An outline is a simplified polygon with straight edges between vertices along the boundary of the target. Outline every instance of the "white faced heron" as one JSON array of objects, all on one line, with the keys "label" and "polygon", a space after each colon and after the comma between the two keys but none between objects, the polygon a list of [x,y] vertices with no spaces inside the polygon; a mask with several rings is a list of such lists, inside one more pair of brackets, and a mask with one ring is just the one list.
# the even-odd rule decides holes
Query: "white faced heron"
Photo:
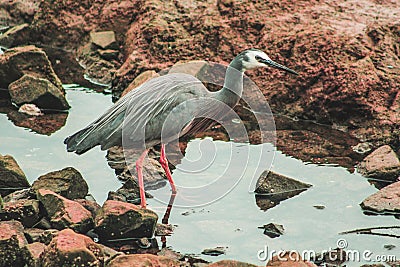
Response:
[{"label": "white faced heron", "polygon": [[[165,172],[173,192],[177,191],[169,169],[165,151],[165,144],[185,134],[203,130],[211,125],[207,120],[196,120],[200,117],[212,116],[218,114],[221,118],[225,113],[222,106],[233,107],[239,102],[243,88],[243,73],[247,70],[259,67],[265,67],[269,66],[284,70],[290,73],[298,75],[295,71],[273,61],[262,51],[254,49],[244,51],[234,58],[227,69],[223,88],[216,92],[211,92],[195,77],[185,74],[168,74],[157,78],[153,78],[127,94],[118,101],[99,118],[85,128],[66,138],[64,142],[67,146],[67,151],[81,154],[98,145],[104,150],[123,144],[126,137],[131,144],[137,142],[144,152],[135,159],[142,207],[146,208],[146,203],[142,171],[143,161],[148,152],[147,148],[161,143],[161,151],[160,162]],[[167,118],[174,123],[169,128],[179,128],[173,131],[165,130],[164,123]],[[199,99],[208,99],[225,105],[204,105],[205,101],[195,101]],[[129,129],[126,133],[124,129]]]}]

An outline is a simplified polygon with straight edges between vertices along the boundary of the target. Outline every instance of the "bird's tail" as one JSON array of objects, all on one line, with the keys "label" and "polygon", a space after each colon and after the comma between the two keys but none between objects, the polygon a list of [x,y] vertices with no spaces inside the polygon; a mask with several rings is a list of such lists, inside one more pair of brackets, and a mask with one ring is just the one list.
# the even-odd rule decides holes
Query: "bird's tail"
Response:
[{"label": "bird's tail", "polygon": [[89,126],[83,129],[68,137],[64,140],[64,144],[68,145],[67,146],[67,151],[70,152],[74,152],[78,154],[82,154],[94,147],[98,145],[99,145],[98,139],[97,138],[93,138],[92,134],[94,126],[93,125],[89,125]]}]

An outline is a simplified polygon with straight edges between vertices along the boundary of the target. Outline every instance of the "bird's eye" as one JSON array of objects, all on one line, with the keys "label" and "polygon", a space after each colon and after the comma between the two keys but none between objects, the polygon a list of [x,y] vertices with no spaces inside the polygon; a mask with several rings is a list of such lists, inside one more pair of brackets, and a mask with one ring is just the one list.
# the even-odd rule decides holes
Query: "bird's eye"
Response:
[{"label": "bird's eye", "polygon": [[255,58],[258,62],[259,61],[263,60],[263,58],[257,55],[256,54]]}]

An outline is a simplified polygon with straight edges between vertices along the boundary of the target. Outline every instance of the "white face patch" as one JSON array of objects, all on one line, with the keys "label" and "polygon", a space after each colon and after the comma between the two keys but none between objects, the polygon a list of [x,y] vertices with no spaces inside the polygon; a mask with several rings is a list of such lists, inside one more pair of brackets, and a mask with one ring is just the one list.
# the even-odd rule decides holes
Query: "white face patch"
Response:
[{"label": "white face patch", "polygon": [[266,67],[267,65],[257,60],[256,57],[259,57],[266,60],[270,60],[270,59],[264,52],[255,50],[253,51],[251,50],[246,52],[246,55],[248,59],[246,62],[246,60],[242,62],[242,67],[243,65],[244,70],[248,70],[259,67]]}]

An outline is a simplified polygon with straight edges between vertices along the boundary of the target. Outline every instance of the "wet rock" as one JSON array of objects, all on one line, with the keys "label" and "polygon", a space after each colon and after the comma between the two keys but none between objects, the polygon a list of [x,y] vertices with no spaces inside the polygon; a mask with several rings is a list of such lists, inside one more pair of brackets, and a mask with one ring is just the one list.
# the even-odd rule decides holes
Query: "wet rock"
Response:
[{"label": "wet rock", "polygon": [[0,88],[7,88],[13,82],[19,79],[26,74],[42,79],[48,80],[64,94],[65,93],[60,80],[55,73],[49,60],[46,54],[43,50],[33,46],[25,46],[23,47],[18,47],[7,50],[0,58]]},{"label": "wet rock", "polygon": [[270,223],[262,226],[257,228],[264,229],[264,234],[272,238],[275,238],[280,236],[284,234],[284,229],[283,225],[278,224],[274,223]]},{"label": "wet rock", "polygon": [[45,135],[50,135],[55,132],[62,128],[65,124],[69,113],[53,113],[45,114],[41,116],[33,116],[22,113],[16,110],[12,109],[7,113],[8,118],[17,126],[27,128],[37,133]]},{"label": "wet rock", "polygon": [[270,171],[264,171],[261,175],[257,182],[255,193],[256,193],[256,203],[262,210],[266,210],[273,207],[277,205],[282,201],[290,198],[297,195],[311,187],[312,185],[301,182],[281,175],[275,173]]},{"label": "wet rock", "polygon": [[340,248],[336,248],[327,252],[322,253],[322,255],[316,255],[316,259],[313,262],[319,266],[342,266],[342,264],[348,260],[347,252],[344,250]]},{"label": "wet rock", "polygon": [[174,260],[164,256],[159,256],[148,254],[136,254],[132,255],[121,255],[117,257],[110,261],[107,267],[125,267],[136,266],[134,267],[161,266],[178,267],[189,266],[184,263]]},{"label": "wet rock", "polygon": [[27,265],[27,266],[38,267],[40,266],[39,259],[40,255],[44,252],[46,245],[42,243],[38,242],[34,242],[25,246],[23,254],[24,259]]},{"label": "wet rock", "polygon": [[101,207],[95,200],[81,199],[75,199],[74,201],[80,204],[86,209],[91,212],[93,219],[96,216],[97,212]]},{"label": "wet rock", "polygon": [[133,204],[112,200],[107,200],[99,211],[95,219],[95,224],[96,226],[95,230],[98,234],[101,240],[107,241],[108,240],[123,238],[131,238],[152,237],[154,232],[156,223],[158,218],[157,214],[150,210],[141,208]]},{"label": "wet rock", "polygon": [[116,41],[115,34],[113,31],[104,31],[100,32],[91,32],[90,35],[91,40],[92,44],[93,44],[103,49],[118,49],[118,46]]},{"label": "wet rock", "polygon": [[41,176],[33,183],[32,188],[33,190],[46,189],[50,190],[60,195],[69,199],[80,199],[84,198],[88,193],[88,186],[86,182],[83,178],[81,174],[74,167],[68,167],[61,170],[51,172]]},{"label": "wet rock", "polygon": [[39,242],[47,245],[51,242],[52,238],[58,234],[59,230],[55,229],[47,229],[47,230],[36,228],[27,228],[24,230],[24,234],[26,238],[29,243]]},{"label": "wet rock", "polygon": [[29,26],[27,23],[23,23],[25,24],[22,24],[12,27],[5,32],[1,35],[0,36],[0,46],[8,47],[12,47],[16,45],[18,40],[20,40],[20,36],[23,35],[28,34],[26,33],[28,30]]},{"label": "wet rock", "polygon": [[394,181],[399,177],[400,173],[400,161],[398,157],[391,147],[387,145],[380,147],[367,156],[358,166],[358,170],[363,176],[379,179]]},{"label": "wet rock", "polygon": [[8,88],[10,96],[12,101],[19,106],[24,105],[22,104],[32,103],[42,109],[57,110],[66,110],[70,108],[70,107],[66,100],[63,92],[47,79],[37,78],[28,74],[26,74],[19,79],[9,84]]},{"label": "wet rock", "polygon": [[221,260],[223,261],[219,261],[205,266],[210,267],[258,267],[255,265],[243,262],[232,260]]},{"label": "wet rock", "polygon": [[366,198],[360,205],[364,210],[364,212],[368,213],[395,214],[400,214],[400,181],[395,183],[394,183],[383,188],[374,194]]},{"label": "wet rock", "polygon": [[40,261],[43,266],[55,267],[64,266],[103,266],[104,254],[100,246],[92,241],[89,237],[76,233],[70,229],[66,229],[59,232],[59,233],[44,250],[40,257]]},{"label": "wet rock", "polygon": [[384,248],[388,250],[392,250],[392,249],[396,248],[396,246],[392,244],[387,244],[383,246],[385,247]]},{"label": "wet rock", "polygon": [[[135,182],[132,178],[128,178],[122,187],[120,188],[115,192],[111,191],[108,193],[108,197],[107,200],[114,200],[131,203],[134,204],[139,205],[141,201],[140,198],[140,190],[138,185],[136,181]],[[147,198],[151,198],[154,197],[150,194],[146,192],[145,194]]]},{"label": "wet rock", "polygon": [[59,230],[67,228],[70,228],[78,232],[84,233],[93,228],[93,219],[91,213],[78,203],[74,201],[65,198],[49,190],[45,189],[39,189],[37,195],[38,199],[43,205],[47,213],[47,215],[50,220],[51,226]]},{"label": "wet rock", "polygon": [[12,156],[8,155],[4,156],[0,155],[0,172],[1,176],[0,183],[0,195],[3,196],[7,195],[13,192],[30,186],[29,182],[28,182],[24,173],[19,166],[16,161]]},{"label": "wet rock", "polygon": [[164,224],[157,223],[156,226],[155,232],[155,236],[169,236],[173,233],[174,229],[174,227],[170,224]]},{"label": "wet rock", "polygon": [[19,221],[26,227],[31,227],[37,223],[41,217],[40,212],[39,205],[39,201],[31,199],[23,199],[19,200],[5,203],[3,208],[0,212],[0,220],[6,221],[7,220],[15,220]]},{"label": "wet rock", "polygon": [[101,84],[104,86],[108,86],[111,84],[112,78],[119,64],[115,61],[108,61],[103,59],[99,57],[99,55],[93,52],[83,57],[79,61],[81,65],[85,66],[85,73],[88,79],[95,83]]},{"label": "wet rock", "polygon": [[292,266],[301,267],[316,267],[318,266],[310,262],[304,261],[299,253],[292,251],[289,252],[284,253],[286,254],[280,254],[279,256],[275,256],[270,260],[267,263],[266,267],[294,267]]},{"label": "wet rock", "polygon": [[22,256],[23,248],[27,243],[23,233],[23,227],[21,223],[17,221],[4,221],[0,223],[0,266],[4,267],[13,266],[24,266],[25,262],[24,258]]},{"label": "wet rock", "polygon": [[205,249],[201,252],[201,254],[211,256],[217,256],[221,255],[226,254],[226,249],[228,248],[224,247],[217,247],[213,248],[209,248]]},{"label": "wet rock", "polygon": [[153,70],[147,70],[138,75],[127,87],[123,92],[122,91],[121,97],[125,95],[131,91],[144,83],[149,80],[156,77],[157,77],[161,76]]}]

